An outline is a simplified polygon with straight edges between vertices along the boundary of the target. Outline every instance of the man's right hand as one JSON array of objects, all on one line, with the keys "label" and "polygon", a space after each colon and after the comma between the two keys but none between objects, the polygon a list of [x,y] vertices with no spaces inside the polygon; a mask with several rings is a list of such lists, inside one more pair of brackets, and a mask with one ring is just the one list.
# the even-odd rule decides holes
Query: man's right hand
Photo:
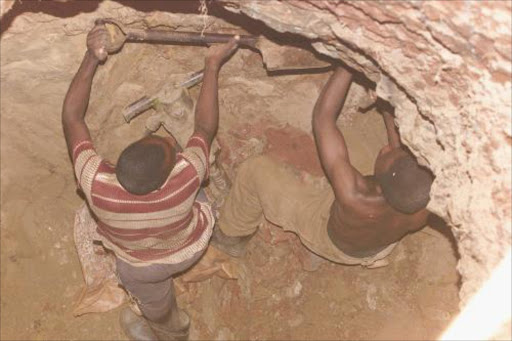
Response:
[{"label": "man's right hand", "polygon": [[109,34],[104,24],[97,24],[89,33],[87,37],[87,44],[88,50],[92,52],[92,55],[96,57],[99,61],[103,61],[107,59],[108,54],[107,50],[107,46],[109,42]]},{"label": "man's right hand", "polygon": [[240,38],[237,34],[227,43],[220,45],[215,45],[209,48],[206,57],[205,61],[205,65],[210,67],[219,68],[226,62],[237,49]]}]

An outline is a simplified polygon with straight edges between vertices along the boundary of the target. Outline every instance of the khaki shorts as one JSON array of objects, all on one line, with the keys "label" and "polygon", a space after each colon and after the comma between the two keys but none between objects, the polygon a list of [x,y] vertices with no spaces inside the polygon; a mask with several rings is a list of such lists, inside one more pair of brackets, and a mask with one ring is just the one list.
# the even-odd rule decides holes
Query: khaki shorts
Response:
[{"label": "khaki shorts", "polygon": [[392,251],[397,243],[390,245],[375,255],[369,257],[357,258],[346,255],[333,244],[327,233],[327,225],[334,196],[332,189],[326,181],[320,182],[300,180],[300,173],[291,167],[265,156],[258,156],[245,162],[240,167],[233,185],[220,214],[219,226],[225,235],[232,236],[246,236],[256,232],[257,228],[265,219],[281,227],[286,231],[291,231],[298,235],[302,243],[310,250],[320,256],[337,263],[352,265],[362,265],[370,268],[388,265],[385,259]]}]

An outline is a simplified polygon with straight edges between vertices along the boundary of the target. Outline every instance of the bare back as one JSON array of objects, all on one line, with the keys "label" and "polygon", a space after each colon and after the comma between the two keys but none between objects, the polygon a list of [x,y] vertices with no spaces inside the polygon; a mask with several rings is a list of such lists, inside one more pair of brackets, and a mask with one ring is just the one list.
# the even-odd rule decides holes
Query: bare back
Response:
[{"label": "bare back", "polygon": [[345,253],[354,257],[366,257],[375,254],[390,244],[399,240],[406,234],[417,230],[425,226],[429,212],[425,209],[411,215],[402,213],[392,208],[376,189],[373,178],[365,177],[363,187],[350,199],[336,200],[332,203],[328,225],[329,235],[334,244]]}]

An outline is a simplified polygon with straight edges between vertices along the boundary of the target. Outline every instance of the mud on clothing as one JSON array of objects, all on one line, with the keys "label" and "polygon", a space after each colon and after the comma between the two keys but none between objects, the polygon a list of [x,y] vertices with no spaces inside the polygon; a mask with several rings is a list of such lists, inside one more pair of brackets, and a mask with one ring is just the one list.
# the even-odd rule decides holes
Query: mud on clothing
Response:
[{"label": "mud on clothing", "polygon": [[97,154],[91,140],[84,140],[74,146],[72,155],[78,184],[84,193],[91,209],[98,221],[98,232],[105,247],[112,249],[118,258],[133,266],[146,266],[152,264],[177,264],[188,260],[207,248],[214,224],[214,219],[209,203],[196,202],[196,196],[204,179],[209,175],[209,150],[207,142],[200,134],[195,134],[189,140],[183,152],[177,155],[176,163],[164,185],[158,190],[145,195],[135,195],[128,192],[118,182],[115,172],[115,167]]},{"label": "mud on clothing", "polygon": [[353,265],[359,264],[370,268],[387,265],[385,257],[389,255],[397,244],[395,242],[371,257],[358,258],[352,257],[344,253],[335,246],[328,236],[327,227],[331,206],[334,201],[334,194],[330,186],[316,186],[300,180],[292,168],[283,163],[277,162],[266,156],[259,156],[243,163],[240,167],[230,192],[222,209],[218,224],[224,234],[235,237],[250,235],[256,231],[260,223],[266,219],[288,231],[296,233],[307,248],[318,255],[337,263]]}]

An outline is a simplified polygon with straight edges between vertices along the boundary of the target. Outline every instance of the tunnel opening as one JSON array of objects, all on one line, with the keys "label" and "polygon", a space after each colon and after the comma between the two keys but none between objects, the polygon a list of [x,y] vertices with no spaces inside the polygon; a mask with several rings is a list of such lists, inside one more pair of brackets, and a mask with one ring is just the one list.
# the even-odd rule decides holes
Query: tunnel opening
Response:
[{"label": "tunnel opening", "polygon": [[[327,48],[329,39],[324,31],[308,36],[271,27],[262,16],[248,17],[249,10],[232,11],[222,4],[207,2],[208,16],[198,14],[199,1],[35,2],[18,2],[2,17],[2,123],[1,127],[2,151],[2,339],[20,338],[125,339],[117,323],[118,309],[73,317],[73,310],[83,288],[83,277],[72,233],[74,213],[84,201],[77,193],[60,126],[60,112],[66,89],[85,51],[85,36],[97,17],[114,17],[129,28],[164,28],[177,30],[262,35],[273,42],[305,49],[322,61],[347,63],[357,74],[337,124],[346,139],[352,164],[364,175],[372,174],[375,158],[387,139],[381,111],[397,111],[397,122],[404,139],[418,158],[438,176],[445,172],[419,146],[418,138],[411,136],[411,129],[420,125],[402,113],[409,105],[400,96],[410,97],[412,92],[400,93],[404,85],[395,84],[347,51],[337,54]],[[187,276],[187,272],[177,278],[178,302],[192,317],[191,339],[436,339],[459,312],[462,279],[456,267],[461,257],[458,233],[444,222],[450,217],[440,203],[427,227],[404,238],[390,257],[391,263],[386,267],[372,270],[332,263],[307,251],[295,234],[283,231],[267,222],[260,229],[242,260],[215,264],[223,269],[212,276]],[[220,149],[218,160],[231,180],[243,161],[255,155],[266,154],[292,165],[301,177],[320,186],[326,184],[311,133],[311,111],[331,69],[267,71],[260,53],[253,49],[241,49],[222,69],[219,87],[221,119],[217,139]],[[96,74],[87,119],[98,153],[114,163],[125,146],[142,136],[149,118],[162,114],[162,109],[151,109],[126,124],[122,114],[127,106],[144,96],[153,96],[203,67],[205,46],[134,44],[127,43],[120,52],[112,55]],[[427,116],[426,141],[446,126]],[[187,140],[191,127],[183,122],[183,129],[174,132],[178,140]],[[184,96],[193,102],[198,98],[200,86],[193,86]],[[419,100],[412,105],[424,109]]]}]

